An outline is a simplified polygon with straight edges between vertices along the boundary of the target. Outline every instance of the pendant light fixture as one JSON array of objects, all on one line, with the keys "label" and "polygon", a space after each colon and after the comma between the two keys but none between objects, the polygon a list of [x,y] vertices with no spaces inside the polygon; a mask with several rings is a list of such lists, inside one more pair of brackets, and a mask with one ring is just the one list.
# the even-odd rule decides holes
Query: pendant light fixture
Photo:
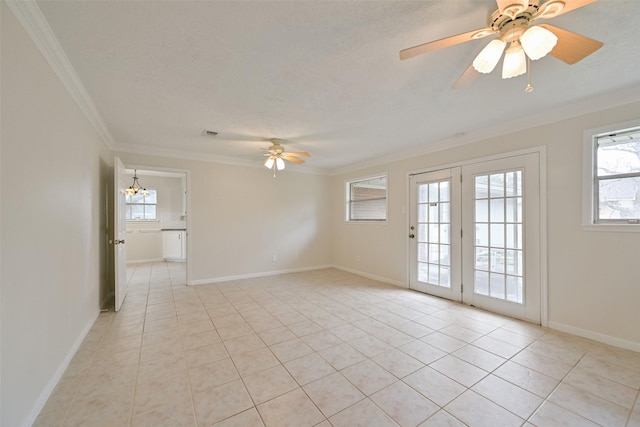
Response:
[{"label": "pendant light fixture", "polygon": [[137,170],[134,170],[134,174],[133,181],[132,185],[128,187],[125,191],[126,195],[131,196],[138,194],[145,196],[149,195],[149,191],[145,188],[140,186],[137,175]]}]

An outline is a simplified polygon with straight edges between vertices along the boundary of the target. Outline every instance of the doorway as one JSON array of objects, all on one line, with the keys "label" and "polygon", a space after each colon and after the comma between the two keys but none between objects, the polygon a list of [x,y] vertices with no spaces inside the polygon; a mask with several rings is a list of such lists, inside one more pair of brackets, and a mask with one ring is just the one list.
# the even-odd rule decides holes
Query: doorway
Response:
[{"label": "doorway", "polygon": [[410,240],[409,285],[412,289],[541,324],[542,264],[540,189],[540,154],[536,152],[465,164],[410,176]]},{"label": "doorway", "polygon": [[[189,252],[189,171],[144,167],[124,167],[116,173],[116,203],[115,221],[119,224],[120,233],[116,240],[116,260],[115,265],[116,287],[116,312],[124,301],[130,282],[136,278],[136,272],[155,266],[154,271],[167,271],[173,274],[164,274],[166,280],[173,285],[188,285],[190,280],[188,256]],[[133,194],[126,195],[125,190],[135,182],[144,190]]]}]

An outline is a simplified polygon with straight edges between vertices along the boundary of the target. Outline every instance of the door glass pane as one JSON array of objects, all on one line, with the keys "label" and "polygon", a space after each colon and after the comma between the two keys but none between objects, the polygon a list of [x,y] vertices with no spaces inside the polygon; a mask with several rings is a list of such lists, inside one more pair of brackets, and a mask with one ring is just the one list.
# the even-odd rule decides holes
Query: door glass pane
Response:
[{"label": "door glass pane", "polygon": [[490,221],[493,223],[500,223],[504,221],[504,199],[490,199]]},{"label": "door glass pane", "polygon": [[481,295],[489,295],[489,283],[488,285],[489,279],[489,272],[480,271],[476,270],[474,276],[474,292]]},{"label": "door glass pane", "polygon": [[445,182],[440,182],[440,201],[443,202],[449,202],[450,200],[450,183],[447,181],[443,181]]},{"label": "door glass pane", "polygon": [[489,246],[489,239],[488,224],[476,224],[475,227],[476,231],[475,240],[475,244],[478,246]]},{"label": "door glass pane", "polygon": [[517,216],[521,210],[521,206],[519,206],[519,202],[521,202],[521,198],[506,198],[506,222],[517,222],[521,219]]},{"label": "door glass pane", "polygon": [[488,248],[476,247],[475,250],[475,270],[489,271],[489,253]]},{"label": "door glass pane", "polygon": [[490,239],[491,247],[500,247],[500,248],[504,247],[504,226],[501,222],[497,224],[492,222],[490,225]]},{"label": "door glass pane", "polygon": [[428,282],[428,264],[420,262],[419,261],[417,267],[418,271],[417,280],[424,283]]},{"label": "door glass pane", "polygon": [[488,194],[488,176],[484,175],[475,177],[475,199],[486,199]]},{"label": "door glass pane", "polygon": [[442,287],[450,287],[450,225],[450,180],[445,180],[418,184],[418,197],[417,252],[417,273],[419,281]]},{"label": "door glass pane", "polygon": [[437,202],[433,202],[429,204],[429,215],[428,219],[429,223],[438,223],[439,221],[439,211],[438,204]]},{"label": "door glass pane", "polygon": [[522,277],[510,276],[509,274],[506,278],[506,282],[507,300],[510,301],[522,304],[523,300],[523,296]]},{"label": "door glass pane", "polygon": [[428,227],[429,228],[428,241],[434,243],[439,243],[440,238],[439,240],[440,235],[439,230],[439,225],[437,224],[429,224]]},{"label": "door glass pane", "polygon": [[447,224],[440,224],[439,231],[440,229],[440,242],[444,244],[448,244],[450,243],[449,234],[449,225]]},{"label": "door glass pane", "polygon": [[435,244],[430,244],[429,247],[429,262],[431,263],[438,264],[439,258],[439,245]]},{"label": "door glass pane", "polygon": [[488,213],[488,200],[484,199],[482,200],[476,200],[475,205],[475,216],[476,222],[488,222],[489,218]]},{"label": "door glass pane", "polygon": [[428,197],[429,202],[438,202],[439,200],[439,187],[438,183],[432,183],[430,184],[429,185],[429,191],[428,189],[429,199]]},{"label": "door glass pane", "polygon": [[440,245],[439,248],[440,256],[440,260],[439,258],[440,265],[449,266],[450,262],[449,245]]},{"label": "door glass pane", "polygon": [[504,174],[500,173],[498,174],[492,174],[490,177],[490,198],[504,198]]},{"label": "door glass pane", "polygon": [[504,250],[500,249],[492,249],[490,254],[491,266],[491,271],[494,272],[504,273],[505,269],[505,255]]},{"label": "door glass pane", "polygon": [[496,298],[505,299],[505,275],[492,273],[490,275],[490,296]]},{"label": "door glass pane", "polygon": [[523,175],[521,169],[502,173],[489,174],[475,177],[474,202],[475,234],[474,238],[475,254],[474,293],[516,303],[523,304],[523,251],[522,214],[523,205],[522,182]]},{"label": "door glass pane", "polygon": [[417,254],[418,262],[426,262],[428,261],[427,252],[428,244],[422,243],[418,243],[417,248]]},{"label": "door glass pane", "polygon": [[417,233],[416,238],[419,243],[423,243],[423,238],[426,239],[428,235],[428,228],[427,224],[418,224],[417,227],[418,232]]},{"label": "door glass pane", "polygon": [[419,204],[417,208],[418,208],[418,222],[423,223],[427,222],[428,218],[428,204]]}]

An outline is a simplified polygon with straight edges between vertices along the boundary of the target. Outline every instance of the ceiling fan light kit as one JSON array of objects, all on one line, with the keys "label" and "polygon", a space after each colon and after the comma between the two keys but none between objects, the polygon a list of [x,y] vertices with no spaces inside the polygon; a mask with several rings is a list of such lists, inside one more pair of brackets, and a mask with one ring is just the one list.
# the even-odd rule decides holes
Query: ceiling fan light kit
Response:
[{"label": "ceiling fan light kit", "polygon": [[550,31],[540,26],[532,26],[524,32],[520,38],[520,42],[528,57],[532,60],[537,60],[547,55],[554,48],[559,38]]},{"label": "ceiling fan light kit", "polygon": [[[473,61],[472,65],[452,87],[457,88],[461,86],[461,82],[470,80],[473,70],[484,74],[492,72],[504,53],[504,58],[502,74],[503,79],[511,78],[526,73],[529,68],[528,61],[540,59],[550,54],[568,64],[574,64],[602,47],[603,43],[569,31],[548,24],[532,25],[536,19],[549,19],[587,5],[598,0],[549,0],[540,4],[540,0],[496,0],[498,9],[490,15],[486,28],[469,32],[404,49],[400,53],[400,59],[406,59],[435,50],[496,34],[499,36],[486,45]],[[526,92],[531,92],[530,80]]]},{"label": "ceiling fan light kit", "polygon": [[525,52],[518,41],[511,43],[510,47],[506,50],[503,63],[502,78],[505,79],[515,77],[523,74],[527,71]]},{"label": "ceiling fan light kit", "polygon": [[500,39],[494,39],[480,52],[473,62],[473,66],[479,73],[491,73],[499,61],[506,46],[506,43]]}]

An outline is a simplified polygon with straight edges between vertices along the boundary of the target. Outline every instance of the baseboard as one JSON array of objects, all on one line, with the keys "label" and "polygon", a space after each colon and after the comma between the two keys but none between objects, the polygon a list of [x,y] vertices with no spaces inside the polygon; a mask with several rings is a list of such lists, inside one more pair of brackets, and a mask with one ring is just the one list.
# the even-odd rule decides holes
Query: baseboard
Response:
[{"label": "baseboard", "polygon": [[68,367],[71,361],[100,314],[99,309],[85,327],[78,338],[69,350],[67,355],[58,368],[38,398],[25,423],[24,426],[32,426],[41,411]]},{"label": "baseboard", "polygon": [[583,329],[562,323],[561,322],[549,321],[549,328],[568,333],[617,347],[638,352],[640,352],[640,343],[626,340],[608,335],[588,330]]},{"label": "baseboard", "polygon": [[261,272],[241,275],[227,276],[205,279],[192,280],[190,285],[200,285],[216,283],[236,280],[272,276],[300,272],[318,270],[330,268],[333,267],[330,265],[316,265],[318,266],[305,267],[290,269]]},{"label": "baseboard", "polygon": [[337,265],[333,265],[330,267],[334,268],[361,276],[374,280],[400,287],[408,289],[408,285],[406,283],[394,280],[384,277],[375,275],[358,270],[342,266]]}]

